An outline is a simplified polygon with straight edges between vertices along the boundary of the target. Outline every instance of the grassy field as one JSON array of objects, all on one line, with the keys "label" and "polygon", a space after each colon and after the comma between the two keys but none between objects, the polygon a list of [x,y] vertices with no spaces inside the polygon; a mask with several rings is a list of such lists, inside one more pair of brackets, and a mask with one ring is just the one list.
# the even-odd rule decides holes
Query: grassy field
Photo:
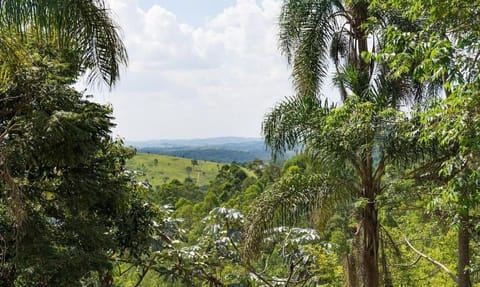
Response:
[{"label": "grassy field", "polygon": [[140,181],[147,181],[151,184],[153,188],[173,179],[177,179],[183,182],[188,177],[192,179],[200,186],[208,185],[210,181],[214,179],[217,174],[221,164],[199,160],[196,163],[190,159],[168,156],[152,154],[145,154],[139,153],[135,157],[126,163],[126,168],[136,173],[136,179]]}]

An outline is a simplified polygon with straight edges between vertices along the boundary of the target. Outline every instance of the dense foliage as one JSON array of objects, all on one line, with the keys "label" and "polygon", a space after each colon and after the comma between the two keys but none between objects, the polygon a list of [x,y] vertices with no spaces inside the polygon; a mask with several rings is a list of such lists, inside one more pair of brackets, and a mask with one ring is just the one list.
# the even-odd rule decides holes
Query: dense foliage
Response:
[{"label": "dense foliage", "polygon": [[[110,85],[118,78],[118,65],[125,61],[124,50],[102,1],[64,1],[78,4],[74,9],[53,1],[0,1],[0,44],[13,43],[0,53],[5,76],[0,86],[0,286],[243,286],[456,286],[463,287],[480,286],[480,209],[480,112],[479,42],[478,1],[447,0],[442,3],[401,0],[370,1],[356,0],[284,0],[280,21],[280,46],[292,66],[295,94],[277,105],[265,118],[263,129],[267,144],[277,153],[302,146],[303,152],[278,166],[258,159],[247,163],[218,165],[215,177],[200,186],[201,162],[190,158],[182,168],[181,179],[146,173],[144,169],[160,165],[156,156],[132,170],[125,169],[134,152],[124,147],[122,141],[111,139],[111,108],[94,103],[70,86],[86,68],[93,68]],[[320,93],[330,63],[335,67],[334,81],[342,97],[342,103],[330,106]],[[77,42],[64,35],[85,34]],[[161,179],[152,187],[148,179]],[[102,40],[91,46],[91,37]],[[105,30],[95,24],[108,23]],[[19,57],[27,50],[30,57]]]},{"label": "dense foliage", "polygon": [[[80,286],[82,280],[108,276],[114,256],[134,257],[143,251],[142,244],[148,244],[144,237],[155,214],[143,208],[144,199],[136,189],[134,183],[122,167],[133,152],[123,147],[122,141],[113,140],[109,134],[112,127],[111,108],[87,101],[85,96],[70,88],[69,65],[57,62],[42,49],[32,50],[38,58],[35,66],[17,70],[16,78],[1,90],[1,185],[0,208],[1,252],[0,279],[3,286]],[[140,222],[144,225],[131,226]]]}]

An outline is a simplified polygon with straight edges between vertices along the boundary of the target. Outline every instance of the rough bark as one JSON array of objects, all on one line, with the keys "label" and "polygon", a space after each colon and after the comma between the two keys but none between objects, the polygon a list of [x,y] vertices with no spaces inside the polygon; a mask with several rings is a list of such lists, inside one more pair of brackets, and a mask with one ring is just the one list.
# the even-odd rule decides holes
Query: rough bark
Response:
[{"label": "rough bark", "polygon": [[348,254],[345,256],[344,267],[345,276],[346,280],[345,285],[347,287],[358,287],[357,268],[358,268],[354,254]]},{"label": "rough bark", "polygon": [[378,262],[379,238],[378,211],[377,213],[375,198],[379,193],[380,189],[380,180],[384,171],[384,163],[383,158],[374,172],[372,153],[368,152],[363,156],[362,181],[362,197],[367,201],[364,207],[360,212],[360,224],[356,236],[356,240],[359,247],[359,259],[361,268],[359,268],[359,278],[361,278],[361,286],[366,287],[378,287],[380,283],[380,276]]},{"label": "rough bark", "polygon": [[361,231],[363,240],[362,245],[361,263],[363,276],[363,287],[375,287],[379,286],[378,252],[379,235],[378,230],[377,211],[374,202],[369,202],[364,209],[363,226]]},{"label": "rough bark", "polygon": [[368,52],[368,47],[367,34],[362,26],[364,24],[365,24],[368,18],[368,11],[369,1],[362,1],[353,5],[352,10],[352,21],[351,23],[354,36],[356,40],[356,48],[355,46],[356,58],[355,60],[356,64],[356,68],[361,72],[368,72],[369,67],[367,63],[362,59],[362,52]]},{"label": "rough bark", "polygon": [[378,263],[379,237],[377,215],[377,211],[373,202],[366,205],[360,215],[361,218],[357,233],[355,234],[354,243],[352,248],[356,250],[355,254],[358,259],[358,265],[356,269],[356,277],[359,283],[355,286],[368,287],[380,287],[380,276]]}]

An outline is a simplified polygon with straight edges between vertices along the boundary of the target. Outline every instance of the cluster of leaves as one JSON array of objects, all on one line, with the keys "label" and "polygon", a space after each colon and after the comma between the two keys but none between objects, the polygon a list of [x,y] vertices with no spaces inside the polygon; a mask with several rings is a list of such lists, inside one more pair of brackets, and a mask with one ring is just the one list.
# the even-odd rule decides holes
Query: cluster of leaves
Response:
[{"label": "cluster of leaves", "polygon": [[150,248],[155,218],[161,222],[162,212],[145,203],[147,199],[124,169],[125,162],[133,155],[133,151],[124,147],[122,141],[112,139],[110,133],[113,126],[110,107],[90,102],[86,97],[69,86],[75,73],[75,62],[61,62],[63,52],[57,55],[54,48],[30,46],[34,66],[25,66],[17,70],[15,77],[3,85],[0,94],[0,174],[1,178],[0,209],[0,281],[2,286],[82,286],[83,282],[107,282],[115,258],[134,262]]},{"label": "cluster of leaves", "polygon": [[150,190],[149,195],[157,202],[176,207],[171,214],[172,218],[183,218],[178,224],[178,231],[184,235],[164,249],[151,252],[145,259],[144,269],[123,264],[116,280],[122,287],[139,283],[139,286],[198,286],[205,284],[212,286],[301,286],[305,284],[323,284],[323,286],[341,286],[342,267],[330,244],[319,236],[315,230],[310,228],[292,228],[286,227],[272,228],[262,245],[262,255],[256,260],[246,260],[242,249],[245,237],[245,228],[251,223],[245,219],[244,213],[248,212],[253,201],[283,173],[291,173],[295,170],[299,171],[305,168],[305,161],[301,157],[286,161],[283,171],[273,165],[258,160],[245,164],[253,173],[235,164],[221,166],[217,176],[205,192],[190,182],[181,183],[177,179],[165,184],[157,190]]}]

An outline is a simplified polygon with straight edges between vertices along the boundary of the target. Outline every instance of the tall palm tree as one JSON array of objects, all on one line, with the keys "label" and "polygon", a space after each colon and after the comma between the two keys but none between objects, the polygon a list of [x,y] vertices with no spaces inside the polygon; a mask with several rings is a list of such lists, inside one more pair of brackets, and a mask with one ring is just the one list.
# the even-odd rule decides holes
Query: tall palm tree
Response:
[{"label": "tall palm tree", "polygon": [[[319,102],[313,103],[297,97],[282,102],[266,117],[263,127],[267,143],[277,151],[294,148],[298,142],[306,145],[306,152],[315,160],[315,167],[309,174],[288,176],[272,186],[271,191],[263,194],[249,216],[251,223],[248,228],[245,247],[247,255],[254,254],[262,239],[265,229],[271,227],[277,217],[284,218],[282,213],[295,214],[307,210],[317,217],[316,222],[324,222],[340,207],[350,208],[357,221],[357,227],[351,235],[353,239],[352,252],[345,256],[345,269],[349,286],[379,286],[381,281],[379,269],[379,243],[381,232],[378,217],[377,197],[383,193],[385,186],[383,179],[386,166],[400,156],[412,143],[403,141],[398,135],[402,135],[402,115],[394,109],[380,105],[376,102],[366,101],[357,95],[350,96],[342,106],[333,108]],[[368,85],[369,91],[363,92],[373,98],[383,98],[380,94],[390,89],[380,90]]]},{"label": "tall palm tree", "polygon": [[119,28],[112,19],[110,11],[105,5],[104,0],[0,0],[0,60],[3,64],[15,62],[28,61],[28,53],[22,49],[31,38],[49,45],[53,45],[58,48],[76,51],[79,57],[77,65],[80,72],[88,71],[88,81],[93,82],[102,81],[110,87],[119,79],[120,67],[127,63],[127,55],[125,47],[119,34]]},{"label": "tall palm tree", "polygon": [[[319,162],[322,168],[313,175],[313,179],[304,181],[294,179],[274,185],[271,192],[265,194],[250,214],[251,224],[248,229],[245,250],[247,255],[253,254],[262,237],[264,229],[270,226],[272,221],[279,211],[295,210],[306,205],[317,210],[325,217],[339,201],[360,201],[356,214],[358,225],[354,235],[354,256],[347,257],[347,281],[350,286],[378,287],[381,281],[378,263],[379,236],[378,207],[375,198],[383,192],[382,179],[385,173],[385,167],[394,156],[398,155],[399,139],[394,137],[396,129],[396,110],[406,95],[423,96],[421,87],[405,79],[391,79],[387,77],[388,67],[381,63],[366,60],[368,52],[375,52],[381,43],[381,34],[365,27],[370,16],[383,16],[370,9],[370,1],[358,0],[286,0],[283,5],[280,20],[280,47],[291,65],[296,95],[279,104],[266,116],[263,126],[266,143],[277,153],[293,147],[302,142]],[[319,98],[321,87],[327,75],[329,60],[335,65],[336,73],[334,80],[345,104],[338,108],[327,107]]]}]

